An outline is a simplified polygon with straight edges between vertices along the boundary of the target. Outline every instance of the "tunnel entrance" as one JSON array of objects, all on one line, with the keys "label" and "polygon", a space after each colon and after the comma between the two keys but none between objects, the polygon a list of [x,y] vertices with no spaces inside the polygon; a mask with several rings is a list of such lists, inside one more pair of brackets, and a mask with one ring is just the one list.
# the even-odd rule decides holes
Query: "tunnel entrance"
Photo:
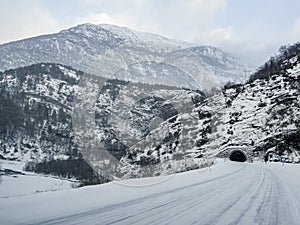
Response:
[{"label": "tunnel entrance", "polygon": [[238,150],[233,150],[235,151],[232,151],[229,157],[229,158],[231,161],[244,162],[248,159],[247,158],[246,154],[242,151]]}]

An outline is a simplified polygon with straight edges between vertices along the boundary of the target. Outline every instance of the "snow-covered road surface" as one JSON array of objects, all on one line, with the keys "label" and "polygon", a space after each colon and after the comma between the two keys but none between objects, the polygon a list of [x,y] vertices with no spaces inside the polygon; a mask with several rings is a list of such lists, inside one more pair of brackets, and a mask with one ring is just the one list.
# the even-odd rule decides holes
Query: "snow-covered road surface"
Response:
[{"label": "snow-covered road surface", "polygon": [[283,166],[278,163],[267,164],[259,163],[245,163],[223,162],[219,160],[217,165],[209,169],[198,170],[176,175],[165,181],[154,185],[134,187],[126,184],[147,181],[153,178],[143,180],[127,181],[120,184],[112,183],[75,189],[41,193],[24,196],[4,198],[0,199],[0,224],[123,224],[235,224],[273,224],[280,224],[287,225],[300,224],[300,183],[298,178],[300,170],[300,165],[287,164]]}]

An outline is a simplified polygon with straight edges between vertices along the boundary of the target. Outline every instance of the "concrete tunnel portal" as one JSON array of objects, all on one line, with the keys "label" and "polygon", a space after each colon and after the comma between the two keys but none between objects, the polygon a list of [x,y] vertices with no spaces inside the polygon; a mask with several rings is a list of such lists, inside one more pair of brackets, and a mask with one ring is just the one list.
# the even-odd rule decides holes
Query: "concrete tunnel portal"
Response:
[{"label": "concrete tunnel portal", "polygon": [[232,161],[243,162],[247,161],[247,157],[245,153],[241,150],[235,150],[231,152],[229,156],[229,159]]}]

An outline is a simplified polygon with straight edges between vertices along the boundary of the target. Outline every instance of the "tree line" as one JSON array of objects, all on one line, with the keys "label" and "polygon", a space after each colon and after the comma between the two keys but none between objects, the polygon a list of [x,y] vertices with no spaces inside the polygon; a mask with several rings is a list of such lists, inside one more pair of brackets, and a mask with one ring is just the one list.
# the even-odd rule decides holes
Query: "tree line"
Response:
[{"label": "tree line", "polygon": [[[280,47],[279,50],[279,54],[275,56],[273,56],[266,62],[261,66],[258,69],[255,73],[250,76],[249,83],[250,83],[258,79],[269,79],[271,75],[280,74],[284,73],[287,69],[292,68],[294,64],[300,61],[300,42],[298,42],[292,45],[285,45]],[[298,58],[294,62],[289,59],[291,59],[296,56],[298,56]]]}]

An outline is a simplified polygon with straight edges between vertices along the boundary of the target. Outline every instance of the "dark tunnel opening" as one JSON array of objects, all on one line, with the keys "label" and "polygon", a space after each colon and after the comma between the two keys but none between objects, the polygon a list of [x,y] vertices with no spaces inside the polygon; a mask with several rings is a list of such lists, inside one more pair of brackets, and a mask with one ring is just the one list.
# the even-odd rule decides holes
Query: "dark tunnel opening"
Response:
[{"label": "dark tunnel opening", "polygon": [[229,157],[229,158],[231,161],[244,162],[248,159],[247,158],[244,152],[239,150],[236,150],[232,152],[231,153]]}]

